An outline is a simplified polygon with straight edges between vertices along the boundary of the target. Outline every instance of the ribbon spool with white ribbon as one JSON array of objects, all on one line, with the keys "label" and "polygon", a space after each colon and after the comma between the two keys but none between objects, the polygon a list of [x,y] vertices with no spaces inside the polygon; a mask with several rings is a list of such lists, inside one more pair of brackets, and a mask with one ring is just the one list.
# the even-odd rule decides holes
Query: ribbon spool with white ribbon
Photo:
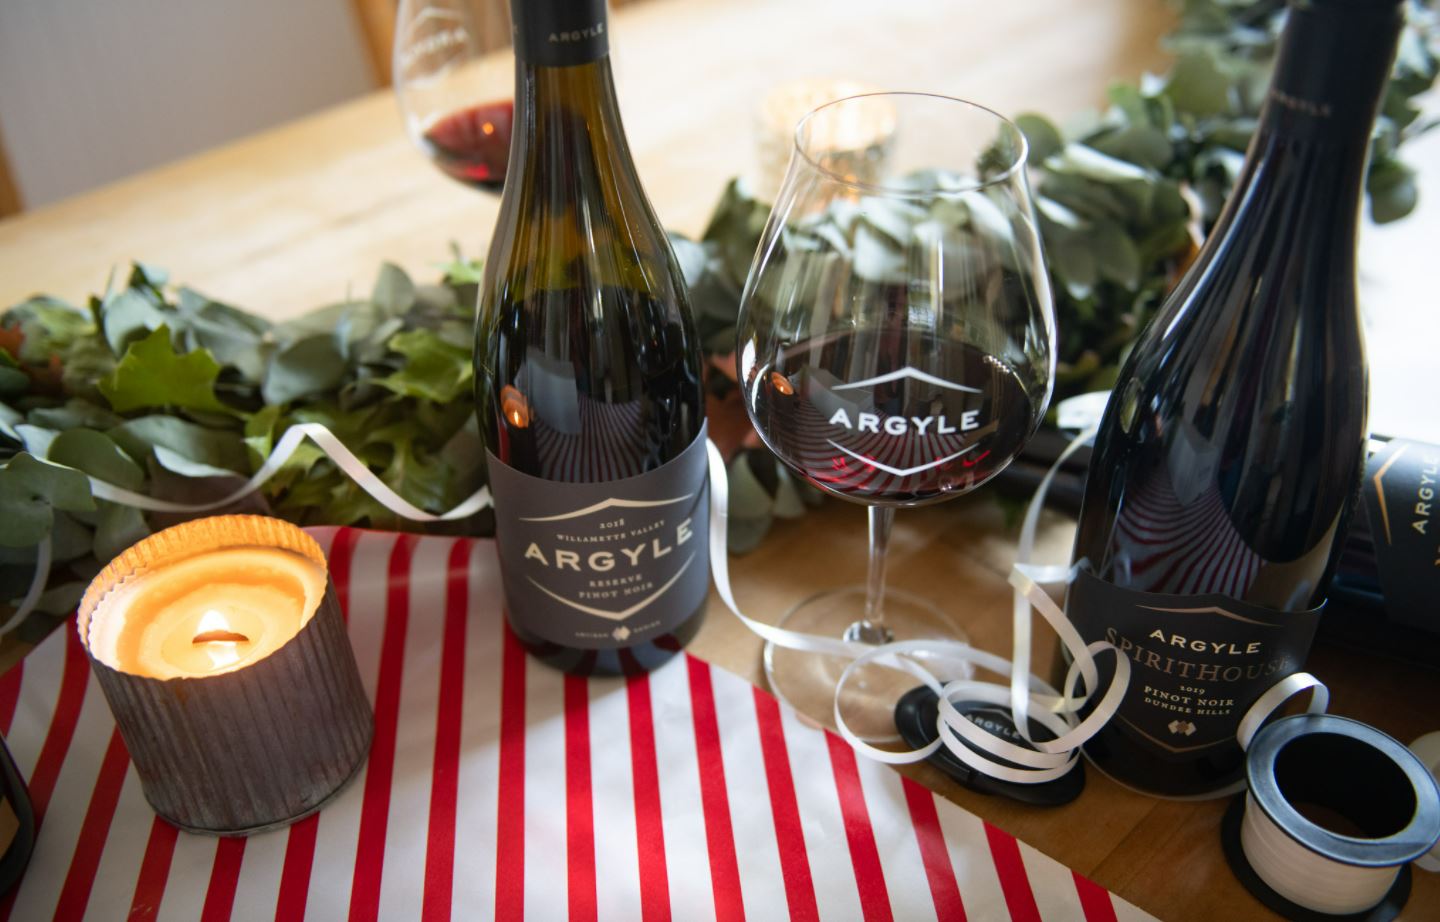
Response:
[{"label": "ribbon spool with white ribbon", "polygon": [[[1285,917],[1298,920],[1350,918],[1378,922],[1395,917],[1409,895],[1409,862],[1427,853],[1440,836],[1440,792],[1427,766],[1401,744],[1373,727],[1345,718],[1323,713],[1329,695],[1315,677],[1301,672],[1284,679],[1259,699],[1242,720],[1238,737],[1246,752],[1247,793],[1233,800],[1222,825],[1222,844],[1233,872],[1258,900]],[[1264,726],[1265,720],[1287,699],[1306,689],[1313,690],[1308,713],[1284,718]]]}]

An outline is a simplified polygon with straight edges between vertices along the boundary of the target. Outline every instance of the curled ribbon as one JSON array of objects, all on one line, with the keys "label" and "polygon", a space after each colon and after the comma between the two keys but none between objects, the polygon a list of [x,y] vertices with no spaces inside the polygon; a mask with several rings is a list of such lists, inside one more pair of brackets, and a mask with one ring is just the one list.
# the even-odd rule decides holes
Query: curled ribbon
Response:
[{"label": "curled ribbon", "polygon": [[[861,753],[892,765],[925,759],[943,745],[979,771],[1007,780],[1034,784],[1059,777],[1075,766],[1080,746],[1117,710],[1129,678],[1129,661],[1106,641],[1087,645],[1038,583],[1069,575],[1065,567],[1039,567],[1029,563],[1044,497],[1059,465],[1094,433],[1089,429],[1074,440],[1042,482],[1024,518],[1016,566],[1009,579],[1015,588],[1015,650],[1013,662],[959,642],[915,641],[892,643],[877,647],[783,629],[745,616],[735,598],[726,557],[728,482],[723,458],[713,442],[707,444],[711,486],[710,559],[713,581],[725,606],[752,632],[777,646],[850,659],[836,690],[836,721],[840,734]],[[153,498],[89,477],[95,497],[148,511],[203,513],[228,506],[258,490],[283,466],[308,437],[369,496],[399,516],[424,523],[468,518],[491,504],[489,488],[482,488],[450,511],[436,516],[413,505],[385,484],[324,425],[310,422],[289,427],[256,473],[228,495],[205,503],[180,503]],[[840,692],[861,666],[871,663],[903,670],[936,691],[939,696],[938,737],[928,746],[908,752],[885,751],[862,741],[845,723],[839,709]],[[1028,672],[1032,606],[1056,630],[1073,661],[1062,693]],[[1017,729],[1033,748],[1018,746],[987,732],[958,712],[955,700],[976,700],[1011,705]],[[1095,655],[1109,651],[1116,657],[1115,677],[1098,703],[1082,722],[1075,715],[1090,699],[1075,696],[1076,683],[1083,678],[1088,689],[1096,688]],[[38,602],[48,578],[51,550],[48,538],[38,546],[35,577],[19,607],[0,631],[7,631],[22,622]],[[1029,739],[1029,718],[1031,714],[1057,737],[1040,743]],[[976,667],[1010,678],[1008,686],[972,679]],[[957,677],[943,682],[930,670],[942,667]]]}]

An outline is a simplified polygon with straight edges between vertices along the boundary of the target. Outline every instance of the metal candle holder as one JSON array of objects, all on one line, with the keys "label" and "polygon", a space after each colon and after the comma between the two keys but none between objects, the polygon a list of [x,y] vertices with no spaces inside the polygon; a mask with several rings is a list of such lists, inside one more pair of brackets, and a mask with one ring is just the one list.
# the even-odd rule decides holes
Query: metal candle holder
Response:
[{"label": "metal candle holder", "polygon": [[[288,825],[318,810],[355,777],[368,754],[374,723],[323,554],[315,540],[294,525],[266,517],[233,515],[191,521],[154,534],[121,553],[91,583],[78,609],[77,630],[137,770],[147,800],[162,818],[187,831],[217,835],[244,835]],[[320,567],[325,576],[325,592],[315,612],[294,637],[271,654],[234,671],[209,676],[160,679],[123,672],[97,659],[91,648],[91,628],[98,608],[126,581],[169,564],[212,551],[239,547],[277,548],[298,554]]]}]

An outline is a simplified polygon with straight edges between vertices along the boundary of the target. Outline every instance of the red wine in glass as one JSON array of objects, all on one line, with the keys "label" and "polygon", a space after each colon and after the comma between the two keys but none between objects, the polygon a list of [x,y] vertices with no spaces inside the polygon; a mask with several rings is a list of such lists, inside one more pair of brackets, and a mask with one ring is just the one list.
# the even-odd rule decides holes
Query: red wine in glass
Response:
[{"label": "red wine in glass", "polygon": [[799,475],[828,492],[868,504],[921,505],[974,489],[1005,468],[1024,445],[1033,427],[1034,409],[1025,385],[1004,361],[972,345],[933,337],[860,330],[822,335],[785,347],[776,362],[760,369],[752,391],[752,417],[766,444]]},{"label": "red wine in glass", "polygon": [[501,100],[471,106],[442,117],[432,124],[423,135],[425,149],[439,169],[453,179],[481,190],[498,193],[503,187],[508,159],[514,113],[513,100]]}]

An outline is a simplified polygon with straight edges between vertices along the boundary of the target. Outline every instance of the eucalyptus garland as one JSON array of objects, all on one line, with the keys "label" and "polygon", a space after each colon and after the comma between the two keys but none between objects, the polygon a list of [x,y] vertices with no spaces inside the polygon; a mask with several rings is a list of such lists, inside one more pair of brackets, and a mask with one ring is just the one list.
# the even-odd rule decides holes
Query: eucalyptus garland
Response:
[{"label": "eucalyptus garland", "polygon": [[[255,471],[288,426],[308,421],[325,424],[398,493],[426,511],[443,513],[477,488],[484,476],[472,397],[471,336],[479,265],[456,257],[436,285],[417,284],[396,266],[383,266],[369,296],[321,308],[298,319],[278,324],[171,283],[165,271],[141,263],[83,308],[41,295],[0,314],[0,600],[14,605],[32,583],[40,543],[49,538],[52,571],[36,615],[21,630],[22,639],[38,639],[72,609],[89,580],[112,555],[173,518],[96,498],[88,477],[162,499],[198,503],[228,494]],[[1061,395],[1109,386],[1123,352],[1148,319],[1232,188],[1263,95],[1284,10],[1280,1],[1185,0],[1178,29],[1166,40],[1177,56],[1169,73],[1111,87],[1108,108],[1058,126],[1040,115],[1017,119],[1030,142],[1037,207],[1057,300]],[[727,188],[701,241],[673,237],[711,364],[711,432],[731,457],[731,550],[754,547],[776,517],[799,516],[819,498],[757,446],[732,383],[735,321],[741,288],[769,209],[734,182]],[[1436,16],[1430,7],[1415,1],[1375,135],[1367,189],[1371,216],[1381,223],[1404,217],[1416,204],[1414,175],[1397,156],[1404,143],[1437,123],[1423,118],[1414,100],[1437,80]],[[243,506],[300,522],[407,527],[352,483],[316,448],[306,445]],[[486,531],[484,520],[463,523],[469,531]]]}]

